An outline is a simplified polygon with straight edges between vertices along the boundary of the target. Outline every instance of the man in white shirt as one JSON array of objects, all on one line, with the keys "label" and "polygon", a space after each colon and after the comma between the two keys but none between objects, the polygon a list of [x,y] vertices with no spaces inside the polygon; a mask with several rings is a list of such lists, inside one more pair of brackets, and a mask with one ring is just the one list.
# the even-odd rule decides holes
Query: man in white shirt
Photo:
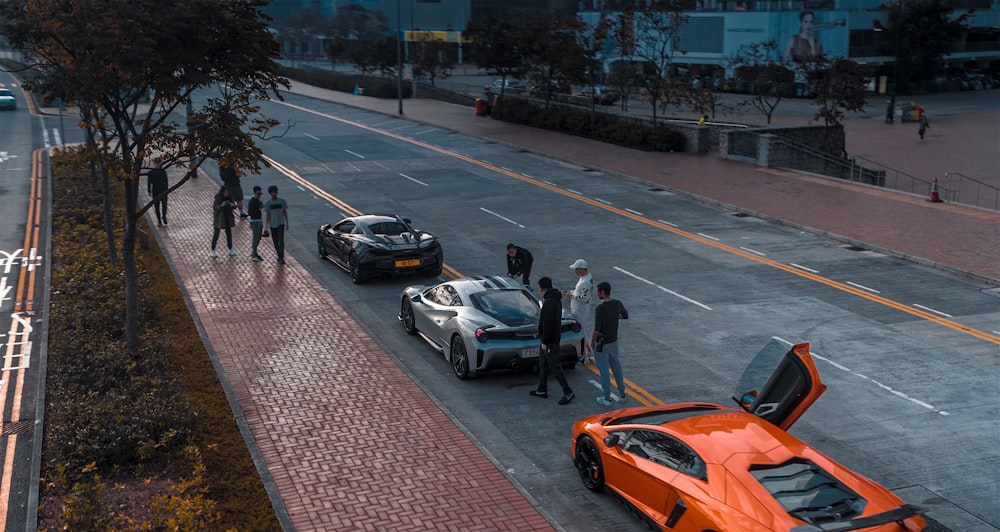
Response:
[{"label": "man in white shirt", "polygon": [[592,277],[589,272],[588,263],[582,259],[578,259],[569,267],[575,271],[578,278],[576,286],[572,291],[564,290],[563,295],[570,299],[570,309],[583,328],[584,336],[584,350],[579,355],[580,364],[584,364],[590,359],[591,345],[591,339],[594,322],[592,305],[593,283]]}]

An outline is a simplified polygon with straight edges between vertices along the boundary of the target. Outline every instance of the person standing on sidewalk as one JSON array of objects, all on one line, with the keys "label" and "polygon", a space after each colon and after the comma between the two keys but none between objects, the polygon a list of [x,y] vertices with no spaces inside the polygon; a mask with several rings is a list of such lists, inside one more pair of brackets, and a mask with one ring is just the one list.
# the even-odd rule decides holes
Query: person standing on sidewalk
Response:
[{"label": "person standing on sidewalk", "polygon": [[548,375],[551,370],[564,393],[558,404],[565,405],[572,401],[575,396],[563,372],[560,359],[560,342],[562,322],[561,292],[552,288],[552,280],[548,277],[542,277],[538,282],[539,289],[543,296],[543,302],[539,318],[538,330],[540,342],[539,375],[539,383],[536,389],[529,392],[532,397],[548,398],[547,389]]},{"label": "person standing on sidewalk", "polygon": [[527,249],[519,247],[512,243],[509,243],[506,248],[508,277],[515,278],[521,275],[523,284],[530,289],[531,285],[530,280],[530,275],[533,262],[533,256]]},{"label": "person standing on sidewalk", "polygon": [[251,260],[259,262],[263,260],[258,251],[258,246],[262,237],[263,229],[263,202],[261,199],[263,193],[261,186],[253,186],[253,197],[248,202],[247,209],[249,217],[249,222],[252,234]]},{"label": "person standing on sidewalk", "polygon": [[918,108],[919,114],[919,123],[918,134],[921,141],[923,141],[927,129],[929,129],[929,122],[925,113],[924,112],[922,107]]},{"label": "person standing on sidewalk", "polygon": [[588,263],[582,259],[578,259],[569,267],[574,270],[578,280],[573,291],[565,290],[561,293],[570,299],[570,309],[583,328],[584,336],[584,349],[579,358],[580,364],[586,364],[592,352],[591,341],[593,318],[591,300],[592,300],[593,282],[592,277],[589,272]]},{"label": "person standing on sidewalk", "polygon": [[597,398],[596,402],[604,406],[611,406],[612,402],[610,382],[610,371],[614,372],[615,380],[618,390],[618,402],[626,402],[626,393],[625,380],[620,363],[618,338],[619,320],[628,318],[628,313],[621,302],[611,298],[611,285],[607,282],[602,282],[597,284],[597,296],[602,302],[595,310],[595,325],[592,339],[594,348],[594,357],[600,373],[603,396]]},{"label": "person standing on sidewalk", "polygon": [[266,226],[269,230],[277,256],[276,261],[279,264],[285,264],[284,255],[284,234],[289,226],[289,220],[287,210],[287,202],[278,196],[278,186],[272,185],[267,188],[270,198],[264,204],[263,208],[266,214]]},{"label": "person standing on sidewalk", "polygon": [[[153,198],[154,210],[157,221],[157,226],[167,225],[167,197],[166,193],[169,187],[167,174],[163,167],[162,158],[158,157],[154,159],[154,168],[150,170],[147,176],[147,192]],[[162,198],[156,199],[162,194]]]},{"label": "person standing on sidewalk", "polygon": [[214,229],[211,247],[210,258],[218,258],[216,248],[221,231],[225,232],[229,256],[236,256],[237,254],[233,248],[232,237],[232,228],[235,224],[234,210],[237,204],[231,200],[229,194],[229,188],[223,185],[215,196],[213,201],[214,217]]},{"label": "person standing on sidewalk", "polygon": [[219,162],[219,174],[224,185],[230,189],[230,197],[236,204],[239,209],[241,218],[247,218],[248,215],[244,209],[243,200],[243,193],[240,180],[240,177],[232,166]]}]

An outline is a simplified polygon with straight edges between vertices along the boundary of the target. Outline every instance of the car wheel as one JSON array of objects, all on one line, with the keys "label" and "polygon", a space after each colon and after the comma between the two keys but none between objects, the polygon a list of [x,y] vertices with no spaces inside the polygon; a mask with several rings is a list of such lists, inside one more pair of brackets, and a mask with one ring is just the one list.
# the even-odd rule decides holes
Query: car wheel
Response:
[{"label": "car wheel", "polygon": [[366,280],[363,274],[356,254],[352,253],[349,258],[349,271],[353,284],[363,284]]},{"label": "car wheel", "polygon": [[412,304],[409,298],[404,298],[401,305],[400,318],[405,332],[412,335],[417,333],[417,329],[415,325],[415,319]]},{"label": "car wheel", "polygon": [[463,380],[468,378],[469,374],[469,361],[464,341],[459,335],[455,335],[452,339],[450,351],[450,355],[453,371],[458,378]]},{"label": "car wheel", "polygon": [[439,266],[427,272],[427,277],[437,277],[441,275],[443,270],[442,266],[440,264]]},{"label": "car wheel", "polygon": [[601,491],[604,485],[604,473],[600,455],[596,444],[592,438],[588,436],[583,436],[577,444],[576,453],[575,464],[582,481],[585,487],[590,490]]},{"label": "car wheel", "polygon": [[318,251],[319,257],[323,259],[327,258],[328,254],[324,243],[323,242],[322,238],[318,239]]}]

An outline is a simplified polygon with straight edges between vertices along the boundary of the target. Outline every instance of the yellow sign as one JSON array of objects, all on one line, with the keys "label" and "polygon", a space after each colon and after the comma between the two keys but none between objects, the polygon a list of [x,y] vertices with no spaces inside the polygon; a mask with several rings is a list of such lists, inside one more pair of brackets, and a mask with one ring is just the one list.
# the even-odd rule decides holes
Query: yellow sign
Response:
[{"label": "yellow sign", "polygon": [[405,32],[405,40],[409,42],[415,42],[438,41],[454,43],[463,42],[468,42],[467,39],[463,39],[461,31],[412,31],[409,30]]}]

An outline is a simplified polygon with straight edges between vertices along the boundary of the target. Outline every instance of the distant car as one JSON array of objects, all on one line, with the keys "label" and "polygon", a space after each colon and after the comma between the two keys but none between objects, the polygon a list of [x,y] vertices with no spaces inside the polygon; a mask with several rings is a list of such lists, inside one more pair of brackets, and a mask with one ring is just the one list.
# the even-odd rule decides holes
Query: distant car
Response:
[{"label": "distant car", "polygon": [[[512,369],[537,365],[540,352],[540,343],[537,326],[540,312],[540,301],[517,280],[507,277],[490,276],[457,279],[431,286],[409,286],[402,292],[399,318],[406,332],[413,335],[419,334],[427,343],[444,355],[458,378],[465,379],[486,371]],[[564,368],[575,368],[578,354],[583,347],[582,326],[565,310],[562,317],[562,331],[560,344],[561,362]]]},{"label": "distant car", "polygon": [[346,218],[335,224],[325,224],[318,229],[318,252],[321,258],[328,259],[349,272],[354,283],[360,284],[378,275],[421,274],[436,276],[441,274],[443,266],[443,250],[436,237],[429,233],[411,228],[410,220],[394,215],[361,215]]},{"label": "distant car", "polygon": [[502,88],[504,93],[523,94],[527,88],[523,81],[512,79],[506,79],[508,80],[497,79],[490,84],[484,87],[484,91],[488,94],[500,94]]},{"label": "distant car", "polygon": [[17,109],[17,101],[15,97],[12,92],[8,89],[4,88],[0,88],[0,109],[7,110],[13,110]]},{"label": "distant car", "polygon": [[602,105],[613,105],[621,99],[621,95],[615,90],[602,86],[595,86],[593,92],[588,88],[576,94],[576,96],[592,100],[595,103]]},{"label": "distant car", "polygon": [[908,505],[884,487],[830,459],[785,431],[825,390],[805,343],[787,347],[774,339],[755,357],[741,378],[734,397],[740,408],[704,403],[686,403],[621,409],[587,417],[573,425],[571,452],[584,486],[592,490],[607,488],[655,530],[688,531],[792,532],[865,530],[892,531],[922,531],[925,525],[919,508]]}]

